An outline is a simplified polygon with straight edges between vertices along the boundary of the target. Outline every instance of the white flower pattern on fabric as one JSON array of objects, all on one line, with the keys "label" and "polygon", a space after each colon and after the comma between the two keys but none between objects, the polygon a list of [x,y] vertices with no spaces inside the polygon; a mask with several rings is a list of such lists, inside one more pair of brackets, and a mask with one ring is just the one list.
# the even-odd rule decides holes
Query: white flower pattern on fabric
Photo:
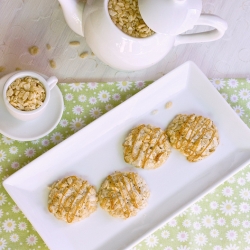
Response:
[{"label": "white flower pattern on fabric", "polygon": [[83,113],[84,110],[83,107],[79,106],[81,105],[78,105],[74,106],[72,110],[75,115],[79,115]]},{"label": "white flower pattern on fabric", "polygon": [[137,81],[136,83],[135,81],[135,86],[137,89],[141,89],[145,87],[145,83],[142,81]]},{"label": "white flower pattern on fabric", "polygon": [[234,202],[230,200],[226,200],[226,201],[221,204],[223,205],[220,205],[220,208],[221,212],[227,216],[229,216],[233,215],[236,211],[236,206]]},{"label": "white flower pattern on fabric", "polygon": [[241,224],[240,223],[239,219],[235,218],[231,220],[231,224],[233,227],[237,227]]},{"label": "white flower pattern on fabric", "polygon": [[243,213],[248,213],[250,210],[250,205],[248,203],[244,202],[242,202],[239,206],[239,210]]},{"label": "white flower pattern on fabric", "polygon": [[221,217],[217,220],[217,224],[220,226],[224,226],[226,224],[226,220],[222,217]]},{"label": "white flower pattern on fabric", "polygon": [[91,109],[90,112],[89,111],[91,117],[95,119],[101,116],[102,114],[102,112],[100,108],[96,107],[95,107]]},{"label": "white flower pattern on fabric", "polygon": [[20,212],[20,210],[18,206],[16,205],[15,204],[12,208],[12,210],[15,214],[16,213]]},{"label": "white flower pattern on fabric", "polygon": [[250,190],[246,188],[245,188],[241,190],[240,192],[240,196],[243,200],[247,200],[246,201],[250,199]]},{"label": "white flower pattern on fabric", "polygon": [[188,240],[188,233],[184,231],[180,232],[177,234],[177,240],[180,242],[184,242]]},{"label": "white flower pattern on fabric", "polygon": [[27,237],[26,240],[27,244],[30,246],[32,246],[36,244],[37,242],[37,237],[35,235],[31,235]]},{"label": "white flower pattern on fabric", "polygon": [[199,230],[201,229],[201,224],[198,222],[194,222],[193,225],[194,229]]},{"label": "white flower pattern on fabric", "polygon": [[74,91],[78,92],[82,90],[84,86],[84,83],[71,83],[70,85],[69,83],[70,89],[71,90],[73,91],[76,92]]},{"label": "white flower pattern on fabric", "polygon": [[10,236],[10,240],[13,242],[17,242],[19,240],[19,236],[17,234],[13,234]]},{"label": "white flower pattern on fabric", "polygon": [[210,232],[211,237],[216,238],[219,236],[219,231],[216,229],[212,229]]},{"label": "white flower pattern on fabric", "polygon": [[239,247],[238,246],[234,244],[229,244],[231,245],[226,246],[225,250],[239,250]]},{"label": "white flower pattern on fabric", "polygon": [[204,246],[206,245],[208,240],[206,235],[203,233],[198,233],[200,234],[196,234],[195,239],[195,243],[199,246]]},{"label": "white flower pattern on fabric", "polygon": [[77,119],[73,119],[70,123],[70,129],[75,132],[76,132],[83,128],[85,125],[84,121],[80,118],[75,118]]},{"label": "white flower pattern on fabric", "polygon": [[97,103],[97,99],[94,97],[90,97],[89,99],[89,103],[93,105]]},{"label": "white flower pattern on fabric", "polygon": [[3,215],[3,212],[1,208],[0,211],[0,219]]},{"label": "white flower pattern on fabric", "polygon": [[68,101],[72,101],[74,98],[72,94],[71,93],[67,93],[65,96],[65,100]]},{"label": "white flower pattern on fabric", "polygon": [[55,132],[57,133],[53,133],[50,139],[54,144],[57,144],[63,141],[64,137],[60,132]]},{"label": "white flower pattern on fabric", "polygon": [[176,227],[177,223],[178,222],[174,219],[173,219],[169,221],[168,224],[170,227]]},{"label": "white flower pattern on fabric", "polygon": [[187,219],[185,220],[184,220],[182,224],[185,228],[189,228],[191,225],[191,221]]},{"label": "white flower pattern on fabric", "polygon": [[119,90],[122,91],[126,92],[127,91],[132,87],[132,82],[122,81],[121,82],[117,82],[117,84],[116,85]]},{"label": "white flower pattern on fabric", "polygon": [[195,205],[192,205],[190,209],[191,209],[191,212],[195,215],[197,215],[201,213],[202,212],[202,208],[197,204],[193,204]]},{"label": "white flower pattern on fabric", "polygon": [[203,217],[202,222],[203,226],[206,228],[210,228],[214,227],[215,223],[215,221],[213,217],[209,215],[207,215]]},{"label": "white flower pattern on fabric", "polygon": [[62,127],[66,127],[68,124],[68,120],[64,119],[63,118],[60,122],[60,126]]},{"label": "white flower pattern on fabric", "polygon": [[238,87],[238,80],[234,79],[229,79],[228,82],[229,87],[234,88]]},{"label": "white flower pattern on fabric", "polygon": [[234,94],[233,95],[232,94],[230,98],[231,102],[235,103],[238,102],[238,96]]},{"label": "white flower pattern on fabric", "polygon": [[78,100],[83,103],[86,102],[87,98],[85,95],[79,95]]},{"label": "white flower pattern on fabric", "polygon": [[14,154],[18,153],[18,148],[15,146],[13,146],[9,148],[9,152],[12,154]]},{"label": "white flower pattern on fabric", "polygon": [[0,162],[4,161],[6,158],[6,153],[2,150],[0,150]]},{"label": "white flower pattern on fabric", "polygon": [[50,142],[48,139],[43,139],[41,143],[42,143],[42,145],[46,147],[47,146],[51,143]]},{"label": "white flower pattern on fabric", "polygon": [[242,186],[246,184],[246,183],[245,179],[241,177],[242,178],[238,178],[237,183]]},{"label": "white flower pattern on fabric", "polygon": [[22,231],[26,230],[27,228],[27,224],[25,222],[21,222],[18,224],[18,228]]},{"label": "white flower pattern on fabric", "polygon": [[225,187],[222,191],[223,196],[227,197],[231,197],[233,194],[233,189],[230,187]]},{"label": "white flower pattern on fabric", "polygon": [[0,205],[1,207],[4,203],[5,205],[5,203],[7,199],[6,195],[2,193],[0,193]]},{"label": "white flower pattern on fabric", "polygon": [[169,231],[165,230],[161,232],[161,237],[165,239],[169,238],[170,234]]},{"label": "white flower pattern on fabric", "polygon": [[216,210],[218,207],[219,206],[217,202],[216,201],[212,201],[210,204],[210,208],[213,210]]},{"label": "white flower pattern on fabric", "polygon": [[29,158],[31,158],[35,156],[36,152],[37,151],[33,148],[27,148],[25,151],[25,155]]},{"label": "white flower pattern on fabric", "polygon": [[4,144],[9,145],[13,144],[14,140],[9,138],[5,136],[2,136],[2,140]]},{"label": "white flower pattern on fabric", "polygon": [[113,93],[112,99],[116,101],[118,101],[122,98],[121,97],[119,93],[115,93],[114,95]]},{"label": "white flower pattern on fabric", "polygon": [[228,94],[224,93],[221,94],[225,100],[228,100]]},{"label": "white flower pattern on fabric", "polygon": [[110,99],[110,93],[107,91],[103,90],[101,91],[100,91],[98,95],[98,99],[103,103],[107,103]]},{"label": "white flower pattern on fabric", "polygon": [[5,239],[1,238],[0,239],[0,250],[5,249],[5,248],[7,245],[7,243]]},{"label": "white flower pattern on fabric", "polygon": [[147,237],[145,241],[147,246],[151,248],[152,246],[152,248],[158,245],[158,241],[159,241],[157,237],[154,235],[150,235],[152,236]]},{"label": "white flower pattern on fabric", "polygon": [[250,91],[247,89],[243,89],[239,91],[239,95],[242,100],[246,100],[250,98]]},{"label": "white flower pattern on fabric", "polygon": [[112,109],[113,109],[113,105],[111,104],[107,104],[105,107],[106,110],[109,111]]},{"label": "white flower pattern on fabric", "polygon": [[250,231],[246,233],[245,232],[244,239],[246,242],[246,243],[250,245]]},{"label": "white flower pattern on fabric", "polygon": [[235,241],[237,238],[238,236],[236,232],[237,231],[231,230],[226,233],[226,238],[230,241]]},{"label": "white flower pattern on fabric", "polygon": [[92,90],[96,89],[98,87],[98,83],[96,82],[91,82],[87,84],[88,88]]},{"label": "white flower pattern on fabric", "polygon": [[242,107],[239,105],[235,106],[233,108],[237,115],[241,116],[240,117],[244,115],[245,111],[244,111],[243,107]]},{"label": "white flower pattern on fabric", "polygon": [[15,230],[16,226],[16,222],[12,219],[8,219],[4,221],[2,225],[4,231],[7,232],[13,232]]},{"label": "white flower pattern on fabric", "polygon": [[212,83],[217,90],[223,89],[225,86],[225,81],[223,79],[215,78],[211,80]]},{"label": "white flower pattern on fabric", "polygon": [[245,228],[250,228],[250,221],[246,220],[245,220],[242,222],[242,226]]}]

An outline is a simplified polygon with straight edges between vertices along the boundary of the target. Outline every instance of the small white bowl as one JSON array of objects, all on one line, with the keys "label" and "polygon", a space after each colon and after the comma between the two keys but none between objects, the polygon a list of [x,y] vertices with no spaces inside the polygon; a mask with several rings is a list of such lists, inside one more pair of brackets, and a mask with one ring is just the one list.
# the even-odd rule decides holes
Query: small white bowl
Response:
[{"label": "small white bowl", "polygon": [[[49,101],[50,97],[50,92],[53,87],[57,84],[58,80],[55,76],[50,77],[47,81],[39,74],[31,71],[21,71],[11,76],[6,82],[3,89],[3,94],[2,92],[4,102],[7,109],[12,116],[20,120],[25,121],[33,120],[35,119],[43,113]],[[29,76],[38,80],[39,80],[45,89],[46,95],[45,99],[42,105],[38,108],[34,110],[30,111],[22,111],[15,108],[10,104],[7,98],[7,92],[8,88],[16,79],[25,77]]]}]

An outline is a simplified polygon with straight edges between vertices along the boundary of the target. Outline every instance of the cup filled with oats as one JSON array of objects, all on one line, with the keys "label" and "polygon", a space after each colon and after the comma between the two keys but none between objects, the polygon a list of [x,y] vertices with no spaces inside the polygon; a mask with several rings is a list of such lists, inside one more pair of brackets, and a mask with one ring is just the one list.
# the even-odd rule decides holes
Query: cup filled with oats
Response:
[{"label": "cup filled with oats", "polygon": [[37,73],[30,71],[20,71],[9,78],[6,82],[3,89],[3,99],[6,107],[10,114],[14,117],[19,120],[26,121],[34,120],[44,112],[49,102],[50,96],[50,92],[57,83],[58,79],[54,76],[51,77],[46,80],[44,77]]}]

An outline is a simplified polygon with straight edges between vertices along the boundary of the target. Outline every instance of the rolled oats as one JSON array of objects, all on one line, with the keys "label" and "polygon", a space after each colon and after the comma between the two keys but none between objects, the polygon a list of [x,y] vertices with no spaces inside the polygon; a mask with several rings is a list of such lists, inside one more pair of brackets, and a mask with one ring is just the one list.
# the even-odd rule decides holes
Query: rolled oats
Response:
[{"label": "rolled oats", "polygon": [[56,62],[52,59],[53,60],[49,60],[50,67],[52,68],[56,68]]},{"label": "rolled oats", "polygon": [[81,58],[84,58],[88,56],[88,52],[84,52],[79,55]]},{"label": "rolled oats", "polygon": [[11,105],[17,109],[24,111],[29,111],[34,110],[40,107],[43,103],[45,99],[46,95],[45,90],[41,82],[34,78],[27,76],[28,77],[20,78],[16,79],[13,83],[11,83],[7,90],[6,94],[7,98]]},{"label": "rolled oats", "polygon": [[50,44],[46,44],[46,47],[49,51],[51,49],[51,45]]},{"label": "rolled oats", "polygon": [[172,102],[170,101],[166,103],[165,108],[168,109],[172,107]]},{"label": "rolled oats", "polygon": [[68,43],[72,46],[79,46],[80,44],[80,42],[78,41],[72,41]]},{"label": "rolled oats", "polygon": [[33,46],[29,48],[29,52],[31,55],[35,55],[39,53],[39,48],[37,46]]},{"label": "rolled oats", "polygon": [[1,66],[0,67],[0,73],[4,71],[5,71],[5,67]]},{"label": "rolled oats", "polygon": [[146,24],[142,18],[139,9],[138,4],[138,0],[109,0],[108,7],[109,14],[114,24],[121,30],[125,33],[133,37],[144,38],[153,35],[155,32],[150,29]]}]

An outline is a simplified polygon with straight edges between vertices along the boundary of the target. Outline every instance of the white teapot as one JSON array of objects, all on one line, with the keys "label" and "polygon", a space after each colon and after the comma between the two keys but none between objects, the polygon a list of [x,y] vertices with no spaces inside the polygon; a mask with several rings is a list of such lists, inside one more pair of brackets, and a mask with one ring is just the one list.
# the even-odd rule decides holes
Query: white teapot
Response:
[{"label": "white teapot", "polygon": [[[227,29],[227,24],[224,20],[217,16],[208,14],[201,14],[202,4],[201,0],[138,0],[138,4],[141,15],[147,26],[156,33],[146,38],[139,38],[133,37],[122,32],[113,22],[108,11],[108,4],[109,0],[86,0],[83,3],[78,0],[57,0],[60,2],[66,21],[71,29],[78,34],[86,38],[87,43],[96,56],[106,64],[117,69],[127,71],[133,71],[143,69],[151,66],[155,64],[165,57],[172,47],[182,44],[206,42],[214,41],[220,39],[224,34]],[[206,32],[191,34],[180,34],[191,29],[196,25],[205,25],[214,27],[215,29]]]}]

